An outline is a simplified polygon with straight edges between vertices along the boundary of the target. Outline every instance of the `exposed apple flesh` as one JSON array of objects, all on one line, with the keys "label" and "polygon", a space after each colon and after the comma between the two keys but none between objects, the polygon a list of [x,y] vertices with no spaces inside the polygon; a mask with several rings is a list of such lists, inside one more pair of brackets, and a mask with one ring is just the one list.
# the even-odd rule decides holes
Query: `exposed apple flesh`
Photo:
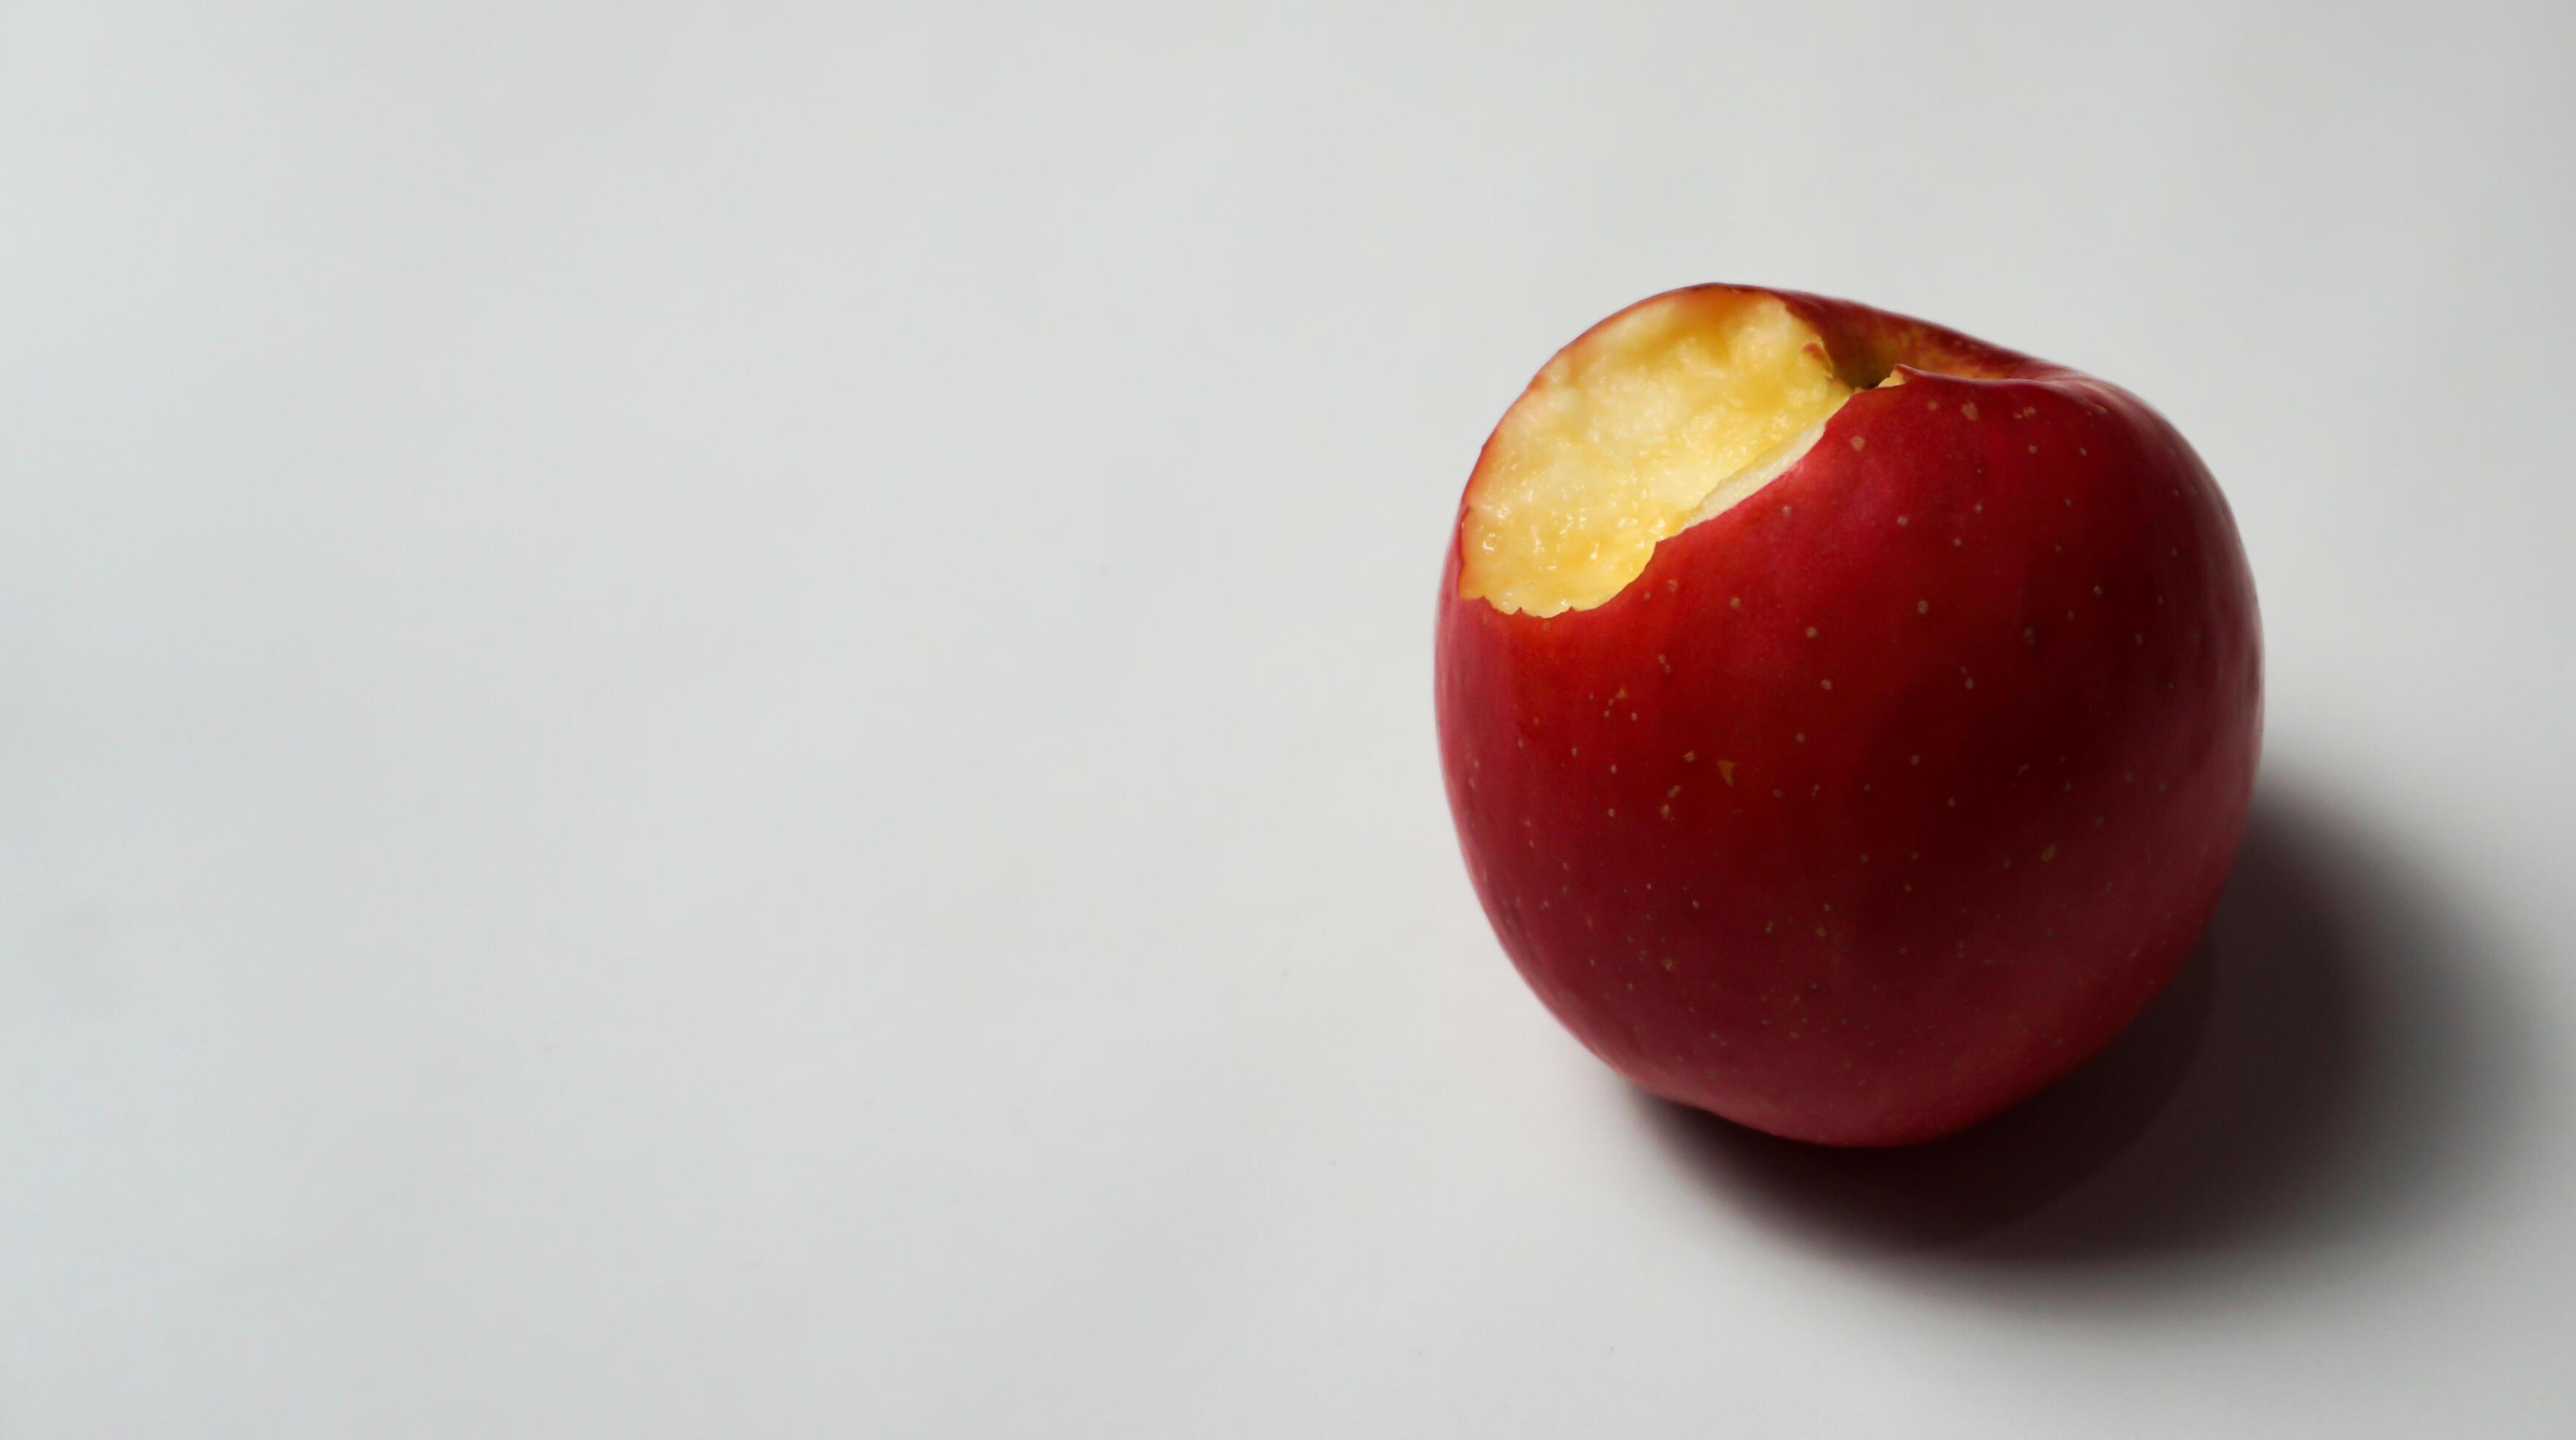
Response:
[{"label": "exposed apple flesh", "polygon": [[2243,827],[2260,737],[2259,637],[2251,582],[2225,501],[2192,451],[2160,417],[2118,388],[1922,323],[1815,296],[1701,286],[1653,298],[1594,327],[1548,365],[1498,426],[1467,486],[1442,588],[1436,683],[1444,769],[1470,872],[1507,951],[1549,1008],[1613,1068],[1651,1091],[1784,1136],[1850,1145],[1902,1143],[1949,1133],[2025,1097],[2099,1049],[2165,984],[2204,927]]},{"label": "exposed apple flesh", "polygon": [[1683,527],[1729,481],[1803,448],[1854,390],[1836,373],[1816,335],[1775,298],[1723,292],[1630,309],[1551,362],[1501,424],[1469,500],[1469,538],[1461,581],[1462,595],[1490,600],[1498,609],[1548,615],[1605,601],[1641,573],[1655,544]]}]

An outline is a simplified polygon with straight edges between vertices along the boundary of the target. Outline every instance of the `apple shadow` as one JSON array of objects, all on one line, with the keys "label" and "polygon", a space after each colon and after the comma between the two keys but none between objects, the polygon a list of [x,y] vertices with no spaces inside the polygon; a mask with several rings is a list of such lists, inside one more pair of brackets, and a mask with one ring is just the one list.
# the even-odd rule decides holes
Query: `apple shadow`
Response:
[{"label": "apple shadow", "polygon": [[2028,1281],[2142,1263],[2171,1278],[2208,1259],[2211,1275],[2243,1276],[2252,1262],[2286,1259],[2324,1246],[2381,1240],[2396,1228],[2437,1222],[2451,1200],[2474,1190],[2522,1092],[2523,1038],[2474,924],[2397,856],[2321,805],[2268,784],[2258,798],[2237,864],[2204,944],[2138,1022],[2085,1067],[2018,1108],[1952,1139],[1902,1150],[1836,1150],[1783,1141],[1632,1091],[1638,1116],[1674,1160],[1737,1208],[1793,1238],[1840,1254],[1890,1255]]}]

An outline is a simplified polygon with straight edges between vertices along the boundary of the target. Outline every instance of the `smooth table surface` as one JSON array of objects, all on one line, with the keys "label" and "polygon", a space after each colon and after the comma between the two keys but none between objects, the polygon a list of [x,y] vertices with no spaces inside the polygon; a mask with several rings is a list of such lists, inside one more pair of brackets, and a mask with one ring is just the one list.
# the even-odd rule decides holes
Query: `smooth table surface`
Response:
[{"label": "smooth table surface", "polygon": [[[0,8],[0,1437],[2507,1435],[2576,1434],[2576,1063],[2575,449],[2568,397],[2576,322],[2576,11],[2540,4],[2401,15],[2263,7],[1441,7],[188,5],[26,0]],[[1431,591],[1460,484],[1492,421],[1558,343],[1644,293],[1705,278],[1805,287],[1928,316],[2128,385],[2191,435],[2232,496],[2261,587],[2269,644],[2269,743],[2253,835],[2205,954],[2134,1035],[2066,1089],[1943,1151],[1856,1158],[1780,1147],[1640,1101],[1547,1019],[1495,947],[1453,847],[1430,736]]]}]

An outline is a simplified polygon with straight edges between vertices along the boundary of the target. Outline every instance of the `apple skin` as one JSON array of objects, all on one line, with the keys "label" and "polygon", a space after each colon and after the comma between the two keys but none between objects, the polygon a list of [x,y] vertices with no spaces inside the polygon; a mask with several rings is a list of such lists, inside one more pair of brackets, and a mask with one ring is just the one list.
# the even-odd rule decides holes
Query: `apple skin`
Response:
[{"label": "apple skin", "polygon": [[1817,330],[1833,357],[1915,358],[1984,377],[1920,372],[1850,398],[1804,458],[1739,505],[1662,541],[1641,576],[1605,604],[1541,618],[1459,598],[1464,504],[1450,542],[1436,631],[1436,712],[1447,791],[1473,883],[1507,953],[1546,1006],[1596,1055],[1644,1090],[1786,1138],[1848,1146],[1920,1143],[1970,1126],[2042,1089],[2107,1044],[2172,978],[2205,928],[2240,840],[2256,773],[2261,727],[2260,634],[2254,587],[2229,509],[2206,468],[2170,424],[2120,388],[1920,322],[1817,296],[1772,291]]}]

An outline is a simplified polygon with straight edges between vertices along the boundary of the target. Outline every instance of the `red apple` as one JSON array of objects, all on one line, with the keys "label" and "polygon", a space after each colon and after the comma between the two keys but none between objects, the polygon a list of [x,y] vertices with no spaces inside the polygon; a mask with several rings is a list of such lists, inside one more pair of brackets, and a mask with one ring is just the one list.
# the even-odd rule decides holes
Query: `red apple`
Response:
[{"label": "red apple", "polygon": [[1442,583],[1435,666],[1438,724],[1449,799],[1474,884],[1506,951],[1545,1004],[1596,1055],[1645,1090],[1784,1137],[1841,1145],[1909,1144],[1957,1131],[2034,1093],[2104,1046],[2173,976],[2207,922],[2239,841],[2255,776],[2261,718],[2259,626],[2252,582],[2228,507],[2202,462],[2167,421],[2118,387],[1929,324],[1818,296],[1711,284],[1655,296],[1603,321],[1557,354],[1503,417],[1468,480]]}]

